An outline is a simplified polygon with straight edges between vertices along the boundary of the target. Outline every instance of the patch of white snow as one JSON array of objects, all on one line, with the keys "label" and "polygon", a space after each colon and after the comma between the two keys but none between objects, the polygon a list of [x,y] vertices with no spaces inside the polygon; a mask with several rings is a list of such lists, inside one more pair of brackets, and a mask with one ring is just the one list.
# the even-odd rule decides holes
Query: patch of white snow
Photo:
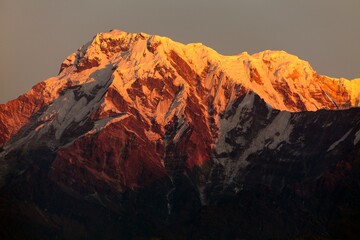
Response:
[{"label": "patch of white snow", "polygon": [[334,149],[335,149],[336,146],[342,142],[348,137],[352,130],[351,128],[346,134],[337,141],[332,144],[328,149],[327,152],[332,151]]},{"label": "patch of white snow", "polygon": [[359,131],[357,131],[356,135],[355,133],[354,145],[357,145],[360,141],[360,129]]}]

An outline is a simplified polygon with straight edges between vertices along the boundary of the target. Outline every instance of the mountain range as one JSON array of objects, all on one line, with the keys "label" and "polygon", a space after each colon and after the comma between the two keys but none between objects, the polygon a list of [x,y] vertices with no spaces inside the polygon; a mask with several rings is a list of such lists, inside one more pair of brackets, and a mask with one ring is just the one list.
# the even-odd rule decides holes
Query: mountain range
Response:
[{"label": "mountain range", "polygon": [[58,75],[37,84],[28,92],[0,106],[0,212],[2,228],[0,235],[3,239],[282,239],[358,239],[360,221],[360,79],[349,80],[318,75],[307,62],[283,51],[265,51],[251,55],[246,52],[232,56],[224,56],[199,43],[185,45],[160,36],[113,30],[105,33],[100,33],[64,60]]}]

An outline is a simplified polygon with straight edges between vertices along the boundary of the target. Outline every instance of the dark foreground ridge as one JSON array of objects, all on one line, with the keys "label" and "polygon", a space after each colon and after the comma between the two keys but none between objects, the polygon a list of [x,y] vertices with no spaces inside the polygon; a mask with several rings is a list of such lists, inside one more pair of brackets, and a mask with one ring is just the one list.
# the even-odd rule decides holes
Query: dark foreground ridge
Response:
[{"label": "dark foreground ridge", "polygon": [[360,239],[360,113],[356,83],[317,75],[306,62],[284,52],[268,51],[251,56],[245,53],[237,56],[224,57],[200,44],[183,45],[162,37],[114,31],[100,34],[65,60],[58,76],[37,84],[32,90],[16,99],[0,106],[0,239]]}]

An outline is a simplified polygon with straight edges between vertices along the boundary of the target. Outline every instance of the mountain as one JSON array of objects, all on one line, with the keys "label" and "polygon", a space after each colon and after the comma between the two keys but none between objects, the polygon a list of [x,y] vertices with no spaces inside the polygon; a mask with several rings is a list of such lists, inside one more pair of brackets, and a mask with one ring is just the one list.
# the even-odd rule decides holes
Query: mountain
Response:
[{"label": "mountain", "polygon": [[336,238],[357,239],[360,235],[358,228],[360,221],[360,184],[359,180],[360,128],[360,79],[347,80],[318,75],[307,62],[283,51],[266,51],[252,55],[245,52],[234,56],[224,56],[201,44],[184,45],[163,37],[141,33],[136,34],[113,30],[106,33],[101,33],[68,57],[61,65],[59,74],[36,85],[28,92],[18,98],[0,106],[0,221],[4,227],[0,234],[5,239],[41,238],[80,239],[124,239],[158,237],[162,239],[243,239]]}]

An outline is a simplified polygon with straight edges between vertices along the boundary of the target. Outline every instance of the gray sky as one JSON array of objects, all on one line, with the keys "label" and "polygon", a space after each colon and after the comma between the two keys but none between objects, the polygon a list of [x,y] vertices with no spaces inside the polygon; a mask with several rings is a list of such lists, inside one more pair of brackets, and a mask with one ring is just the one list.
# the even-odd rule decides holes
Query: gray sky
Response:
[{"label": "gray sky", "polygon": [[144,32],[166,36],[183,43],[201,42],[222,54],[231,55],[245,51],[253,53],[267,49],[284,50],[310,62],[313,67],[318,73],[336,77],[354,78],[360,76],[360,0],[215,0],[60,0],[0,0],[0,104],[8,101],[29,90],[34,84],[57,74],[61,63],[67,56],[89,40],[97,33],[115,28],[130,32]]}]

